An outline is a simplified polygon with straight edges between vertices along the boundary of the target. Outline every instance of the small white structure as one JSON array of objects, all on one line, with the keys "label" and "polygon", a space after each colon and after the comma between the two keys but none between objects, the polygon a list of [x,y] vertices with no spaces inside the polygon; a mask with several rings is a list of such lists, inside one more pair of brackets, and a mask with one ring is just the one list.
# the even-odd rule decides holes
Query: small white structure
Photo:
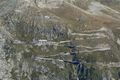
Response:
[{"label": "small white structure", "polygon": [[38,40],[38,41],[35,45],[39,46],[46,45],[47,45],[48,41],[46,40]]},{"label": "small white structure", "polygon": [[41,39],[37,41],[32,42],[36,45],[39,46],[51,45],[55,45],[57,43],[54,42],[42,39]]},{"label": "small white structure", "polygon": [[50,16],[45,16],[44,15],[45,19],[50,19]]}]

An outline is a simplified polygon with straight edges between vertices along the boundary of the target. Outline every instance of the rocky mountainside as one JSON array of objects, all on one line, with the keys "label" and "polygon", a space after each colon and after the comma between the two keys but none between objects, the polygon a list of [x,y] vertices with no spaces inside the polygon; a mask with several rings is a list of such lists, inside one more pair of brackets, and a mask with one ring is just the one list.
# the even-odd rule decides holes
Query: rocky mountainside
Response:
[{"label": "rocky mountainside", "polygon": [[0,0],[0,80],[119,80],[120,78],[120,0]]}]

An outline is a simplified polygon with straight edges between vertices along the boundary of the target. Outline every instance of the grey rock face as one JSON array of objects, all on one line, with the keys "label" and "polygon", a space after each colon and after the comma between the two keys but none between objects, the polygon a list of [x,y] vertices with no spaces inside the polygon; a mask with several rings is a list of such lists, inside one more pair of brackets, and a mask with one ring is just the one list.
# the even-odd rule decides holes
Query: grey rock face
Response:
[{"label": "grey rock face", "polygon": [[5,40],[5,39],[2,34],[0,30],[0,79],[3,80],[13,80],[12,77],[12,76],[11,72],[14,65],[13,66],[13,61],[11,59],[7,60],[6,59],[6,54],[3,47],[4,47],[6,41]]}]

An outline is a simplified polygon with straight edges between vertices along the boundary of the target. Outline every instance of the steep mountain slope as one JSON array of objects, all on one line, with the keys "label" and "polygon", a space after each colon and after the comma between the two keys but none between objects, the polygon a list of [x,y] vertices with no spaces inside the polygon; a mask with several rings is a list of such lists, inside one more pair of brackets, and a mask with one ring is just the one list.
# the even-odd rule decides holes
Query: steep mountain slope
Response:
[{"label": "steep mountain slope", "polygon": [[[120,80],[120,10],[119,6],[120,2],[119,0],[0,0],[0,80],[80,80]],[[74,59],[79,61],[79,65],[75,66],[73,61]],[[69,45],[76,46],[76,49],[71,50]],[[79,54],[73,57],[71,54],[72,51]]]}]

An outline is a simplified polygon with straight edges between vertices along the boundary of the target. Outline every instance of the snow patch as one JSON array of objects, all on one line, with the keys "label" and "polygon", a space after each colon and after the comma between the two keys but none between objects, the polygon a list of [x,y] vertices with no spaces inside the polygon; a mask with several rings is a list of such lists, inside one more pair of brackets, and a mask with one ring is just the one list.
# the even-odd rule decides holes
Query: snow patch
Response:
[{"label": "snow patch", "polygon": [[88,8],[90,9],[88,11],[95,15],[99,15],[104,14],[100,11],[104,9],[104,7],[101,3],[94,1],[93,3],[92,1]]},{"label": "snow patch", "polygon": [[120,45],[120,39],[118,37],[117,42],[117,44]]},{"label": "snow patch", "polygon": [[43,8],[59,8],[59,4],[60,6],[63,2],[63,0],[36,0],[36,2],[38,6],[38,7]]},{"label": "snow patch", "polygon": [[14,42],[12,43],[17,44],[24,44],[25,42],[18,40],[14,40]]}]

